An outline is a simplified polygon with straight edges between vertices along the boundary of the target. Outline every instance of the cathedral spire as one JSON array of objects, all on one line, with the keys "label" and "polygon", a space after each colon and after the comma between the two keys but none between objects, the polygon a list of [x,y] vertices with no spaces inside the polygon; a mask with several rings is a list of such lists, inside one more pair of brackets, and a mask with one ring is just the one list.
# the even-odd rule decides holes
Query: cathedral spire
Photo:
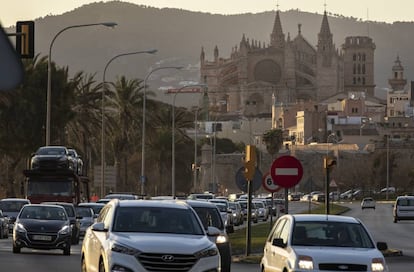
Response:
[{"label": "cathedral spire", "polygon": [[283,32],[281,23],[280,18],[279,10],[277,10],[272,33],[271,34],[271,46],[276,47],[281,49],[284,48],[285,44],[285,36]]},{"label": "cathedral spire", "polygon": [[318,35],[318,40],[317,49],[318,53],[322,55],[323,56],[323,60],[324,66],[330,66],[331,58],[335,50],[333,42],[333,36],[330,30],[326,9],[326,6],[325,9],[323,17],[320,31]]}]

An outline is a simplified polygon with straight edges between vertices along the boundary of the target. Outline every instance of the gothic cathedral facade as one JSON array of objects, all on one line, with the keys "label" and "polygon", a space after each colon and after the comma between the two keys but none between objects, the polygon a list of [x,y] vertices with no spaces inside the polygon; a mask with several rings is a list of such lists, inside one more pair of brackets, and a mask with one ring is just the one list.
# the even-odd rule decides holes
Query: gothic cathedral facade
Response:
[{"label": "gothic cathedral facade", "polygon": [[287,106],[302,101],[321,101],[340,92],[358,92],[363,91],[370,95],[374,95],[374,57],[375,45],[370,37],[362,36],[346,37],[341,49],[335,48],[326,10],[323,16],[316,47],[312,46],[303,36],[301,32],[301,27],[299,23],[297,36],[292,39],[289,34],[285,37],[282,26],[279,9],[275,15],[273,28],[268,45],[243,36],[238,47],[234,47],[229,58],[220,58],[217,45],[214,49],[214,60],[210,61],[206,60],[204,49],[202,47],[200,58],[200,82],[207,84],[208,88],[209,111],[220,115],[233,114],[256,117],[270,117],[273,101]]}]

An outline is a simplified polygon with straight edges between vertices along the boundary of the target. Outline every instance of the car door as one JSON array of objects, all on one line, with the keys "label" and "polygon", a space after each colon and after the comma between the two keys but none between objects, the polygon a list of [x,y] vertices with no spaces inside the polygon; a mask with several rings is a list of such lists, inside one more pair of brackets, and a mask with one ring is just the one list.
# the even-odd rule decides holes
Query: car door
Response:
[{"label": "car door", "polygon": [[[93,230],[90,228],[87,233],[86,243],[84,245],[85,250],[88,256],[88,266],[90,269],[90,271],[99,271],[99,262],[101,255],[106,258],[105,252],[107,243],[106,239],[107,235],[107,231],[103,231]],[[97,223],[104,223],[105,229],[106,230],[110,229],[111,216],[113,213],[113,207],[110,205],[106,205],[102,210],[100,214],[97,219]]]},{"label": "car door", "polygon": [[[269,257],[268,262],[269,260],[270,271],[281,272],[285,266],[289,253],[285,250],[288,243],[289,234],[291,226],[290,221],[286,218],[280,220],[274,231],[272,236],[268,240],[266,243],[267,248],[266,253]],[[273,243],[276,239],[281,239],[284,245],[284,247],[274,245]]]}]

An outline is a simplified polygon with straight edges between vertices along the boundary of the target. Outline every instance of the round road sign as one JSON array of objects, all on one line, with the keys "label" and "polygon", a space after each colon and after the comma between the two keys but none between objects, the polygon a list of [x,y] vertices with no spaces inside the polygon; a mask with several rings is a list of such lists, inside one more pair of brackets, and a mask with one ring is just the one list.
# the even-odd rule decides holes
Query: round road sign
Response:
[{"label": "round road sign", "polygon": [[270,173],[273,180],[276,184],[284,188],[290,188],[294,186],[299,183],[303,175],[303,168],[301,162],[293,156],[281,156],[272,163]]},{"label": "round road sign", "polygon": [[[244,175],[244,167],[241,167],[236,173],[236,184],[240,190],[247,193],[248,191],[248,183]],[[262,174],[260,170],[256,167],[255,173],[252,182],[252,189],[253,191],[257,191],[260,187],[262,183]]]},{"label": "round road sign", "polygon": [[262,183],[263,188],[269,192],[273,193],[278,191],[283,188],[274,183],[272,178],[269,172],[263,176]]}]

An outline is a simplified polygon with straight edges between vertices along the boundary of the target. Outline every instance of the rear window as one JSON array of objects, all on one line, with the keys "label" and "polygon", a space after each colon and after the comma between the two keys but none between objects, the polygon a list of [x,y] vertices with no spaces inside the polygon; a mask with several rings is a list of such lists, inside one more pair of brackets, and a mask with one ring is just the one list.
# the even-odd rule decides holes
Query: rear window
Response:
[{"label": "rear window", "polygon": [[29,201],[26,202],[22,201],[5,200],[0,202],[0,209],[4,212],[20,212],[21,209],[24,205],[29,204]]},{"label": "rear window", "polygon": [[414,206],[414,198],[401,198],[397,200],[397,205],[400,206]]}]

